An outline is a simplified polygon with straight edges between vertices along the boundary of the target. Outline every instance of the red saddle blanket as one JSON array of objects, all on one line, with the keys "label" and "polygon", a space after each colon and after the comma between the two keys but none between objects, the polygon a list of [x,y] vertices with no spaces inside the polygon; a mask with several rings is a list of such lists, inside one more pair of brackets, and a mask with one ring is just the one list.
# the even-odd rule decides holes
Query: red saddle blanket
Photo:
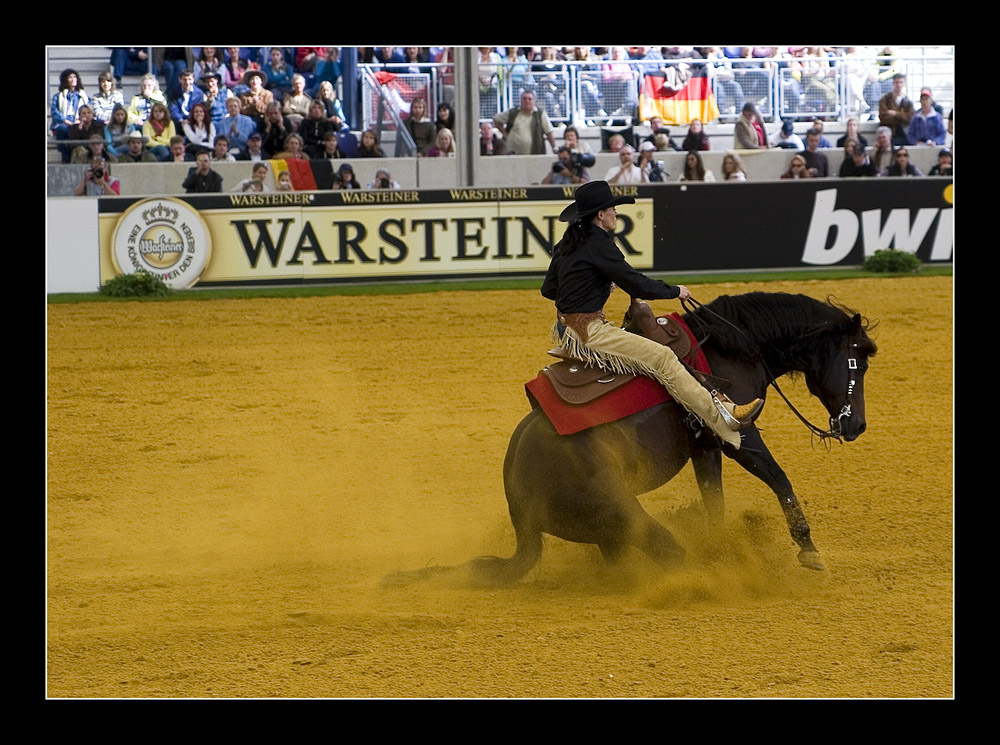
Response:
[{"label": "red saddle blanket", "polygon": [[[592,427],[627,417],[671,399],[669,394],[662,384],[649,377],[640,375],[631,381],[586,404],[570,404],[560,397],[545,374],[541,374],[525,384],[526,393],[531,401],[542,409],[560,435],[573,434]],[[678,314],[674,313],[670,316],[675,319],[690,337],[695,354],[684,360],[688,365],[705,374],[711,373],[708,363],[694,336]]]}]

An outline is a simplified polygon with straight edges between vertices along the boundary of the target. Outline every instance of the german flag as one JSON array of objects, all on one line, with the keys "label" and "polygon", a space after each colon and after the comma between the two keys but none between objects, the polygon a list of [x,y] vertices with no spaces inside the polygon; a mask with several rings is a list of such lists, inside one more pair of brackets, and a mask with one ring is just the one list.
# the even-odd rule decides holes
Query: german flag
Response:
[{"label": "german flag", "polygon": [[286,171],[290,172],[294,189],[300,191],[332,189],[334,171],[330,159],[272,159],[268,161],[276,182],[281,172]]},{"label": "german flag", "polygon": [[652,116],[659,116],[665,124],[687,124],[696,118],[704,122],[709,122],[718,118],[720,114],[708,76],[703,75],[691,77],[681,89],[676,91],[664,85],[666,81],[665,75],[658,73],[648,73],[644,76],[642,90],[640,94],[640,114],[643,120],[647,120]]}]

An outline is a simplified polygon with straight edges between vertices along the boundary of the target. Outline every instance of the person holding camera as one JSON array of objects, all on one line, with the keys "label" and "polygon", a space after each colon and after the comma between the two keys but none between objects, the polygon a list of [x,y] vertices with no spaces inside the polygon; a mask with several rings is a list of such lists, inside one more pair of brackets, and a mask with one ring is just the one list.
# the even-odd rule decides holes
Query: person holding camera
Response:
[{"label": "person holding camera", "polygon": [[258,161],[253,165],[250,178],[245,179],[238,184],[232,191],[241,193],[246,192],[269,192],[270,190],[265,182],[268,170],[268,165],[262,161]]},{"label": "person holding camera", "polygon": [[96,155],[91,162],[90,167],[85,170],[83,178],[74,191],[74,196],[115,196],[120,195],[120,184],[118,180],[111,176],[108,166],[104,158]]},{"label": "person holding camera", "polygon": [[187,176],[181,185],[186,193],[210,193],[223,191],[223,177],[211,168],[211,158],[208,152],[203,151],[197,154],[195,167],[190,169]]},{"label": "person holding camera", "polygon": [[367,189],[402,189],[401,185],[393,179],[390,172],[387,169],[381,168],[377,170],[374,181],[368,185]]},{"label": "person holding camera", "polygon": [[639,152],[639,158],[637,166],[642,171],[646,181],[653,182],[663,182],[667,180],[670,175],[665,169],[665,162],[661,160],[656,160],[655,156],[657,151],[653,142],[646,140],[640,145]]},{"label": "person holding camera", "polygon": [[552,185],[573,184],[581,184],[589,182],[591,178],[587,165],[594,165],[595,159],[594,154],[586,153],[581,153],[572,149],[566,145],[558,147],[557,154],[559,159],[541,181],[542,184]]}]

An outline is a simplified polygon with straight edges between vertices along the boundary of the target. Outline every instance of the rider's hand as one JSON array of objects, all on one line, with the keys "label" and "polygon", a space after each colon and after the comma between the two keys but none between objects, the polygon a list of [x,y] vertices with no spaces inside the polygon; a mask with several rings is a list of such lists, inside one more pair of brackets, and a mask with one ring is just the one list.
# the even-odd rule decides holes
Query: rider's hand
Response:
[{"label": "rider's hand", "polygon": [[680,300],[684,300],[690,297],[690,292],[687,287],[683,285],[678,285],[680,293],[678,297]]}]

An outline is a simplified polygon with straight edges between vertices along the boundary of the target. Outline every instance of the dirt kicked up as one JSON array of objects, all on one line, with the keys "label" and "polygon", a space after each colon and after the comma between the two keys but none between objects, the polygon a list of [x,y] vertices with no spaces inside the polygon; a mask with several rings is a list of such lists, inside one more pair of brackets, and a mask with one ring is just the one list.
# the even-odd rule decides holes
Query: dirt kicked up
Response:
[{"label": "dirt kicked up", "polygon": [[[824,445],[814,439],[777,396],[770,396],[758,426],[795,487],[827,571],[801,569],[775,495],[733,463],[726,463],[727,523],[721,534],[707,531],[690,467],[667,485],[641,498],[646,509],[670,528],[689,553],[686,568],[668,576],[637,552],[622,569],[606,570],[596,547],[547,539],[541,562],[524,580],[504,589],[474,590],[440,578],[389,590],[378,586],[387,571],[461,562],[480,554],[510,555],[514,542],[502,489],[501,465],[508,438],[529,407],[522,385],[547,363],[552,306],[535,291],[446,292],[378,297],[60,304],[47,308],[47,695],[56,698],[216,697],[431,698],[946,698],[954,696],[953,384],[951,356],[929,354],[928,340],[952,338],[953,278],[770,282],[759,289],[835,297],[875,321],[879,351],[866,378],[868,431],[855,443]],[[781,380],[782,388],[805,415],[822,424],[827,416],[802,382]],[[690,286],[698,301],[759,288],[751,284]],[[609,305],[609,318],[620,318],[629,300],[619,290]],[[656,301],[655,312],[680,310],[677,302]]]}]

